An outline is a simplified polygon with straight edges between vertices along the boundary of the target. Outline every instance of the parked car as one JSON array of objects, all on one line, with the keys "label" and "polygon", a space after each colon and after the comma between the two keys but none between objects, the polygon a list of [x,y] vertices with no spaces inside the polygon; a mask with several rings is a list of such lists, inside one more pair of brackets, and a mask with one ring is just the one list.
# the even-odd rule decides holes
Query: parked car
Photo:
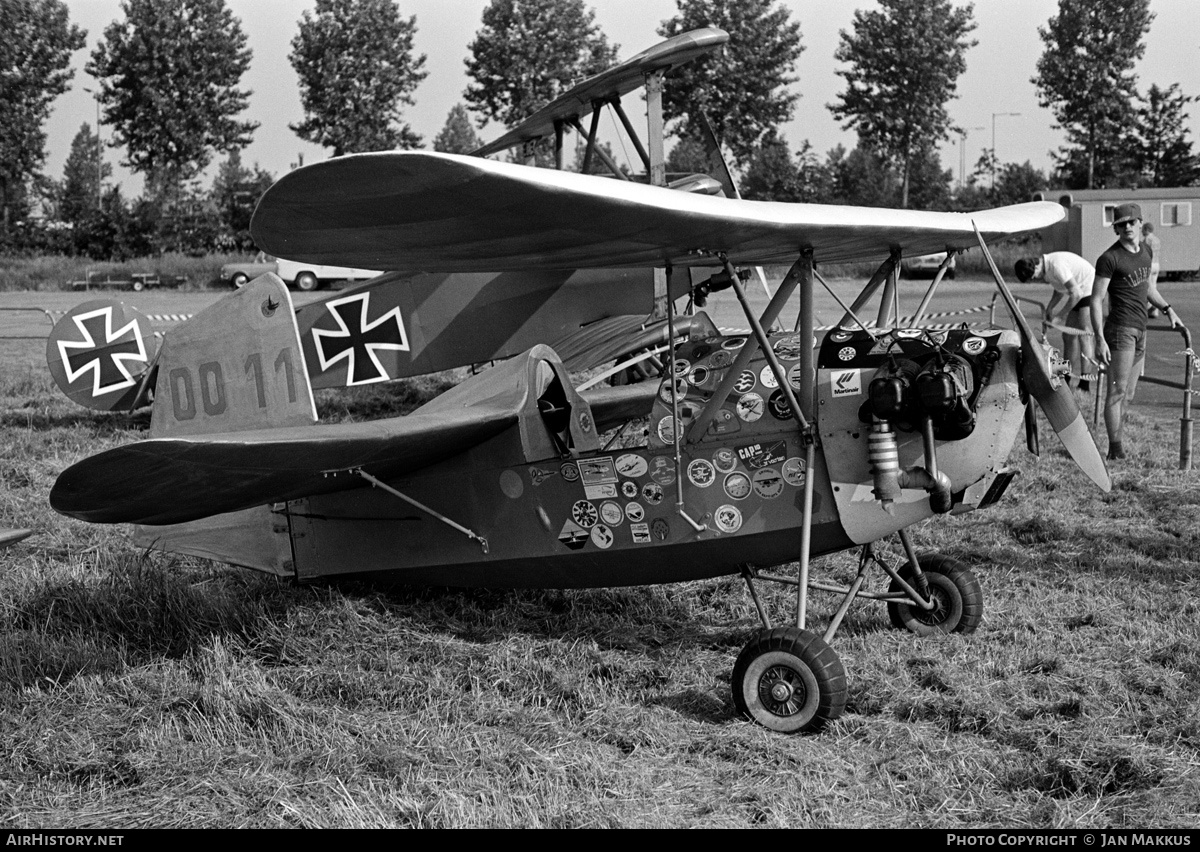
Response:
[{"label": "parked car", "polygon": [[267,272],[275,273],[286,283],[302,291],[313,291],[325,284],[346,280],[365,280],[383,274],[379,271],[328,265],[311,264],[275,258],[260,251],[254,262],[225,264],[221,269],[220,278],[221,282],[236,289],[241,287],[254,278]]},{"label": "parked car", "polygon": [[233,263],[223,265],[220,272],[220,283],[238,289],[257,276],[269,272],[278,274],[278,265],[276,259],[260,251],[253,262]]},{"label": "parked car", "polygon": [[85,279],[68,282],[73,290],[87,290],[95,288],[128,289],[137,292],[156,287],[178,287],[187,283],[186,276],[164,276],[157,272],[136,272],[128,273],[119,271],[97,272],[88,269]]},{"label": "parked car", "polygon": [[[937,252],[903,259],[901,268],[904,275],[908,277],[920,277],[925,276],[932,277],[943,262],[946,256],[946,252]],[[952,258],[946,272],[945,278],[955,279],[956,259]]]}]

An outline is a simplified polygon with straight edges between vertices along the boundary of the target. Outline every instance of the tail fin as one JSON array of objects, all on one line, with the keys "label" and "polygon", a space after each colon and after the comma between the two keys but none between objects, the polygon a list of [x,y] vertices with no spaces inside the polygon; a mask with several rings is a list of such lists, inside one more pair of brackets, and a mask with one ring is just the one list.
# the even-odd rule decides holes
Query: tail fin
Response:
[{"label": "tail fin", "polygon": [[103,411],[130,411],[148,404],[157,344],[150,321],[135,308],[113,299],[100,299],[82,303],[70,311],[55,324],[48,338],[46,356],[50,372],[60,390],[76,404]]},{"label": "tail fin", "polygon": [[207,434],[316,423],[317,416],[290,295],[281,279],[269,272],[230,294],[171,331],[160,351],[150,437],[154,438]]}]

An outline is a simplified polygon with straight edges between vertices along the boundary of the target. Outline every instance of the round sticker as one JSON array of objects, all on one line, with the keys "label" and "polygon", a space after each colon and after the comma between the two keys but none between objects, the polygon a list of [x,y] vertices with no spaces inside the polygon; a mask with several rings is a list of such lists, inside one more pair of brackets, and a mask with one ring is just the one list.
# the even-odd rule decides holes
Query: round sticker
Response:
[{"label": "round sticker", "polygon": [[703,385],[709,376],[709,369],[702,365],[698,365],[688,374],[688,381],[694,385]]},{"label": "round sticker", "polygon": [[848,346],[840,349],[838,353],[838,358],[843,361],[851,361],[856,357],[857,351],[854,347]]},{"label": "round sticker", "polygon": [[563,463],[560,468],[560,474],[566,482],[573,482],[579,479],[579,472],[577,466],[571,463]]},{"label": "round sticker", "polygon": [[745,345],[747,338],[743,336],[729,338],[722,342],[722,349],[729,351],[740,349]]},{"label": "round sticker", "polygon": [[784,336],[774,343],[773,348],[777,356],[782,360],[795,360],[801,358],[803,353],[803,339],[801,335],[794,334]]},{"label": "round sticker", "polygon": [[802,362],[796,364],[789,368],[787,375],[788,382],[791,387],[796,390],[801,390],[803,381],[804,371]]},{"label": "round sticker", "polygon": [[764,468],[755,472],[753,476],[753,487],[756,494],[765,499],[775,499],[783,492],[783,480],[779,472],[773,468]]},{"label": "round sticker", "polygon": [[727,367],[732,364],[733,357],[728,351],[718,350],[712,356],[710,360],[711,366],[715,369],[719,369]]},{"label": "round sticker", "polygon": [[717,471],[724,473],[729,473],[735,468],[737,459],[733,450],[728,448],[720,448],[714,451],[713,458],[713,463]]},{"label": "round sticker", "polygon": [[[664,381],[661,385],[659,391],[659,397],[665,404],[669,406],[673,404],[672,391],[672,384],[668,381]],[[676,378],[675,383],[676,400],[683,400],[687,393],[688,389],[688,381],[684,378]]]},{"label": "round sticker", "polygon": [[712,484],[715,478],[715,472],[711,463],[704,459],[695,459],[688,464],[687,472],[689,481],[698,488],[706,488]]},{"label": "round sticker", "polygon": [[742,515],[739,509],[735,506],[726,504],[719,507],[714,514],[714,519],[718,528],[725,533],[733,533],[740,529],[742,522]]},{"label": "round sticker", "polygon": [[753,389],[757,381],[755,374],[749,370],[745,370],[740,373],[739,377],[735,383],[733,389],[737,394],[744,394]]},{"label": "round sticker", "polygon": [[655,482],[648,482],[643,485],[641,493],[645,502],[651,505],[658,505],[664,500],[664,492],[662,486]]},{"label": "round sticker", "polygon": [[788,420],[792,418],[792,414],[791,407],[782,389],[773,392],[768,401],[768,409],[773,417],[780,420]]},{"label": "round sticker", "polygon": [[516,471],[510,470],[504,470],[500,475],[499,482],[502,492],[511,499],[517,499],[522,495],[524,486],[521,477]]},{"label": "round sticker", "polygon": [[663,486],[671,485],[675,480],[676,473],[674,463],[674,459],[666,456],[655,456],[650,463],[650,476],[653,481]]},{"label": "round sticker", "polygon": [[797,486],[802,486],[805,481],[805,460],[798,457],[794,457],[786,460],[782,466],[782,475],[784,480],[788,485]]},{"label": "round sticker", "polygon": [[752,491],[752,484],[750,479],[745,473],[739,472],[735,472],[728,475],[724,481],[724,491],[732,498],[738,500],[746,499]]},{"label": "round sticker", "polygon": [[970,337],[963,342],[962,347],[963,352],[969,355],[977,355],[985,349],[986,343],[982,338],[976,337]]},{"label": "round sticker", "polygon": [[602,549],[608,549],[613,544],[614,538],[612,530],[604,524],[597,524],[591,530],[590,536],[593,543],[598,547]]},{"label": "round sticker", "polygon": [[778,381],[772,368],[769,364],[763,367],[759,375],[759,379],[764,386],[769,389],[778,387]]},{"label": "round sticker", "polygon": [[596,509],[592,503],[588,501],[578,501],[573,504],[571,512],[572,518],[580,527],[589,528],[595,524],[598,517]]},{"label": "round sticker", "polygon": [[625,514],[631,523],[636,523],[641,522],[644,518],[644,509],[638,502],[630,502],[624,507]]},{"label": "round sticker", "polygon": [[654,537],[661,541],[666,540],[669,534],[669,526],[666,520],[662,518],[656,518],[651,525],[651,531]]},{"label": "round sticker", "polygon": [[662,418],[659,423],[657,429],[657,434],[660,441],[665,444],[670,444],[674,442],[675,430],[675,421],[673,417],[669,415]]},{"label": "round sticker", "polygon": [[687,375],[691,368],[691,364],[688,360],[681,358],[674,360],[672,370],[674,378],[681,378]]},{"label": "round sticker", "polygon": [[711,347],[707,344],[697,344],[692,353],[692,360],[699,360],[708,355],[711,351]]},{"label": "round sticker", "polygon": [[736,407],[737,416],[743,421],[748,422],[754,422],[761,418],[764,411],[764,402],[762,398],[759,394],[751,392],[744,395],[738,400]]},{"label": "round sticker", "polygon": [[631,453],[618,456],[615,461],[615,465],[617,472],[623,476],[631,478],[637,478],[646,474],[648,467],[646,460],[642,457]]},{"label": "round sticker", "polygon": [[578,417],[578,421],[583,432],[588,433],[592,432],[593,424],[590,413],[586,411],[581,411]]},{"label": "round sticker", "polygon": [[633,498],[637,496],[639,492],[637,484],[632,481],[627,480],[622,483],[621,488],[622,494],[627,498]]},{"label": "round sticker", "polygon": [[606,501],[600,505],[600,518],[610,527],[617,526],[622,522],[624,515],[622,509],[617,503],[610,501]]},{"label": "round sticker", "polygon": [[830,333],[829,339],[834,342],[844,342],[850,340],[853,335],[849,332],[840,330]]}]

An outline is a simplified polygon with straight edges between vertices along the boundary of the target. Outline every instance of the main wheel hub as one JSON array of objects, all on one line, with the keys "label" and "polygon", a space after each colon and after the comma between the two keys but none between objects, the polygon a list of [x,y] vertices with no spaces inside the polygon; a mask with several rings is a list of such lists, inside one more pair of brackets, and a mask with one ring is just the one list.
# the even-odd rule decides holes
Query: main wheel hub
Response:
[{"label": "main wheel hub", "polygon": [[785,666],[776,665],[766,670],[759,680],[759,696],[764,707],[774,714],[780,716],[790,716],[796,714],[803,707],[807,693],[800,675],[795,671]]}]

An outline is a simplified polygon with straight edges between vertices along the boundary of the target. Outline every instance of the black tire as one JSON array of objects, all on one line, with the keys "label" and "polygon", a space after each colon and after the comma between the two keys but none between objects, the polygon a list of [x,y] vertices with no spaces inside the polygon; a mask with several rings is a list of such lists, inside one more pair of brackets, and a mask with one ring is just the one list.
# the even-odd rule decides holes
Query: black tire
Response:
[{"label": "black tire", "polygon": [[132,284],[132,290],[135,292],[140,292],[144,290],[145,285],[143,281],[139,280],[134,280]]},{"label": "black tire", "polygon": [[[935,604],[934,609],[928,611],[909,603],[888,603],[888,613],[893,625],[922,636],[934,635],[940,633],[973,633],[982,622],[983,610],[983,593],[980,583],[971,570],[962,562],[941,554],[918,554],[922,571],[928,582],[930,594]],[[900,575],[911,584],[913,579],[912,565],[908,562],[900,571]],[[889,593],[903,592],[898,583],[893,580],[889,587]]]},{"label": "black tire", "polygon": [[792,626],[759,630],[738,656],[731,678],[734,703],[739,713],[771,730],[783,733],[814,732],[841,715],[847,702],[847,684],[844,668],[838,656],[818,634]]},{"label": "black tire", "polygon": [[231,282],[234,289],[241,289],[248,281],[248,275],[243,272],[238,272],[233,275]]},{"label": "black tire", "polygon": [[319,285],[319,281],[315,275],[310,272],[302,272],[296,276],[294,283],[299,290],[307,292],[318,290]]}]

